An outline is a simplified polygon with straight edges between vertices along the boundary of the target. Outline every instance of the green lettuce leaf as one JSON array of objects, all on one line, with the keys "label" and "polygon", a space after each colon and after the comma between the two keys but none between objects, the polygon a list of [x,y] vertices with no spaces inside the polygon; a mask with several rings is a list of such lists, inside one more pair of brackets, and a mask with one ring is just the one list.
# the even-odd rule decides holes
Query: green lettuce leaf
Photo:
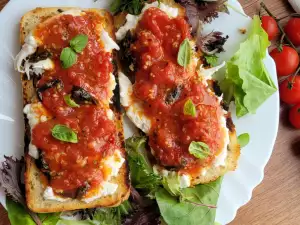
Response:
[{"label": "green lettuce leaf", "polygon": [[11,225],[18,225],[22,224],[23,225],[36,225],[36,224],[23,206],[19,203],[14,202],[14,201],[9,198],[6,198],[6,203],[8,215]]},{"label": "green lettuce leaf", "polygon": [[164,188],[160,188],[156,193],[156,199],[162,216],[165,222],[169,225],[180,225],[184,224],[195,225],[214,225],[215,220],[216,209],[212,206],[216,206],[218,200],[220,188],[221,188],[222,178],[220,178],[214,182],[208,184],[198,185],[194,188],[190,188],[182,189],[181,194],[181,202],[177,198],[169,194]]},{"label": "green lettuce leaf", "polygon": [[167,175],[169,176],[163,177],[163,179],[162,184],[165,189],[173,196],[180,196],[181,194],[180,182],[178,173],[174,172],[172,172]]},{"label": "green lettuce leaf", "polygon": [[157,189],[161,182],[161,177],[155,174],[154,174],[152,166],[148,159],[147,154],[145,147],[146,141],[146,137],[140,137],[136,136],[130,138],[126,140],[126,150],[128,154],[128,162],[130,169],[131,182],[135,188],[140,189],[144,189],[150,194],[154,193]]},{"label": "green lettuce leaf", "polygon": [[277,89],[264,65],[263,60],[266,56],[267,49],[270,44],[266,33],[261,26],[261,22],[258,16],[254,16],[251,31],[246,41],[240,45],[240,49],[235,54],[226,64],[226,74],[224,79],[221,84],[221,88],[224,94],[224,98],[227,104],[234,99],[236,106],[236,113],[239,118],[249,113],[255,113],[258,107],[260,107]]}]

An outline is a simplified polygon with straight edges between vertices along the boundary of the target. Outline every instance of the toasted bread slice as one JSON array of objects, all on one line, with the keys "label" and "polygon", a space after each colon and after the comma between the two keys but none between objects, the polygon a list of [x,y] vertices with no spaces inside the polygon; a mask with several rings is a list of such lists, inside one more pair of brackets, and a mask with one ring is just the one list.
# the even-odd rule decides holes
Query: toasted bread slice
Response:
[{"label": "toasted bread slice", "polygon": [[[229,136],[230,142],[227,148],[227,157],[225,161],[225,166],[219,166],[217,167],[213,166],[209,166],[205,168],[205,174],[199,174],[199,176],[192,176],[191,181],[191,186],[207,183],[214,181],[225,174],[226,172],[235,170],[237,166],[240,153],[240,146],[238,142],[234,124],[233,124],[230,113],[226,114],[227,120],[227,127],[229,131]],[[178,16],[185,17],[185,8],[180,5],[173,0],[164,0],[160,2],[174,8],[178,8]],[[126,23],[126,13],[121,12],[116,15],[114,19],[114,24],[117,30]],[[200,58],[202,54],[199,50],[193,54],[199,59],[197,67],[199,67],[201,63]],[[134,74],[125,74],[129,77],[134,76]],[[213,93],[213,87],[209,87]],[[124,64],[122,70],[125,71]],[[129,107],[125,107],[126,111]],[[133,34],[136,31],[132,30]],[[122,48],[120,52],[122,52]],[[138,111],[139,109],[135,109]],[[140,119],[141,121],[144,119]],[[122,87],[121,92],[122,94]],[[135,121],[132,122],[135,123]],[[134,103],[129,103],[132,104]]]},{"label": "toasted bread slice", "polygon": [[[63,202],[52,200],[46,200],[43,198],[43,194],[46,187],[43,181],[44,174],[36,167],[35,159],[28,155],[28,148],[30,133],[30,128],[27,119],[25,119],[26,128],[25,139],[25,156],[26,166],[25,177],[26,197],[27,205],[32,211],[40,213],[57,212],[71,210],[98,207],[112,207],[117,206],[129,197],[130,191],[129,173],[127,163],[125,162],[120,169],[118,176],[114,177],[111,181],[118,184],[118,188],[114,194],[99,198],[89,203],[84,202],[76,199],[73,199]],[[37,8],[24,15],[21,21],[20,28],[20,42],[23,44],[27,35],[39,24],[50,18],[59,14],[64,11],[77,8]],[[39,102],[32,80],[27,80],[25,74],[21,74],[23,93],[24,105]],[[87,9],[84,11],[91,11],[99,13],[103,18],[105,24],[105,28],[111,37],[115,37],[112,17],[107,11],[100,9],[97,10],[93,9]],[[121,154],[125,159],[124,139],[123,135],[122,120],[121,114],[112,106],[111,107],[115,115],[115,122],[118,128],[118,136],[122,145]]]}]

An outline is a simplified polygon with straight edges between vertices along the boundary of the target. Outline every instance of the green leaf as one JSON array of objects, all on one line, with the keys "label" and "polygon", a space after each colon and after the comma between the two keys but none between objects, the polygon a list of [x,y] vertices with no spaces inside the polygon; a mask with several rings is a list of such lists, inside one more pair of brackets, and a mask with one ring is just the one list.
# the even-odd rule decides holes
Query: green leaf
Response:
[{"label": "green leaf", "polygon": [[67,69],[74,65],[77,61],[77,57],[76,52],[69,47],[67,47],[63,49],[60,56],[60,60],[62,64],[62,67],[65,69]]},{"label": "green leaf", "polygon": [[121,215],[116,208],[98,208],[93,218],[93,221],[97,221],[99,223],[97,224],[106,225],[120,225],[121,223]]},{"label": "green leaf", "polygon": [[223,225],[221,223],[215,222],[214,225]]},{"label": "green leaf", "polygon": [[189,153],[196,157],[196,158],[203,159],[207,158],[211,153],[208,145],[202,142],[198,142],[192,141],[189,146]]},{"label": "green leaf", "polygon": [[162,183],[164,188],[173,196],[180,196],[181,192],[179,191],[181,190],[180,185],[180,181],[179,176],[177,172],[171,172],[167,175],[169,176],[164,176],[163,179]]},{"label": "green leaf", "polygon": [[43,225],[56,225],[60,219],[60,213],[44,213],[42,214],[38,214],[38,216],[42,222]]},{"label": "green leaf", "polygon": [[198,185],[193,188],[187,188],[182,190],[182,201],[177,201],[179,199],[169,194],[165,189],[161,188],[156,192],[156,199],[162,216],[165,222],[169,225],[180,225],[184,224],[195,225],[213,225],[215,221],[215,217],[216,209],[211,207],[216,205],[218,200],[220,188],[221,186],[222,178],[220,178],[214,182],[208,184]]},{"label": "green leaf", "polygon": [[119,11],[122,4],[122,1],[120,0],[114,0],[110,6],[110,11],[113,13],[115,13]]},{"label": "green leaf", "polygon": [[36,225],[36,224],[23,206],[19,203],[14,202],[14,201],[9,198],[6,198],[6,203],[8,215],[11,225]]},{"label": "green leaf", "polygon": [[70,45],[73,50],[78,53],[81,53],[84,49],[86,46],[88,42],[88,36],[84,34],[79,34],[70,41]]},{"label": "green leaf", "polygon": [[179,65],[186,68],[189,64],[191,60],[192,50],[189,40],[190,39],[185,39],[181,44],[179,50],[177,58],[177,61]]},{"label": "green leaf", "polygon": [[217,57],[214,53],[213,55],[205,55],[204,57],[206,61],[210,66],[214,67],[218,65],[218,55]]},{"label": "green leaf", "polygon": [[196,107],[191,99],[189,99],[185,102],[184,107],[184,115],[192,116],[195,117],[196,115]]},{"label": "green leaf", "polygon": [[267,49],[270,44],[267,34],[261,26],[261,22],[258,16],[254,16],[252,24],[252,28],[246,41],[241,44],[240,48],[230,60],[226,64],[226,73],[224,81],[222,81],[221,86],[226,101],[230,101],[234,100],[236,105],[236,111],[237,117],[241,117],[249,113],[255,113],[258,107],[260,107],[277,89],[264,65],[263,60],[266,55]]},{"label": "green leaf", "polygon": [[250,135],[248,133],[244,133],[238,136],[238,141],[240,145],[242,148],[246,146],[246,144],[247,146],[250,140]]},{"label": "green leaf", "polygon": [[73,143],[78,143],[78,140],[77,135],[73,130],[68,127],[67,126],[58,124],[57,126],[56,124],[52,130],[52,136],[57,139],[61,141]]},{"label": "green leaf", "polygon": [[71,107],[80,107],[80,105],[79,105],[72,99],[71,98],[71,94],[66,95],[64,96],[64,100],[67,105]]},{"label": "green leaf", "polygon": [[138,189],[143,189],[147,191],[150,195],[155,192],[161,183],[161,177],[155,174],[154,174],[152,166],[148,159],[147,154],[145,147],[146,141],[146,137],[140,136],[135,136],[126,140],[125,145],[126,150],[129,156],[127,157],[130,170],[131,181],[134,187]]}]

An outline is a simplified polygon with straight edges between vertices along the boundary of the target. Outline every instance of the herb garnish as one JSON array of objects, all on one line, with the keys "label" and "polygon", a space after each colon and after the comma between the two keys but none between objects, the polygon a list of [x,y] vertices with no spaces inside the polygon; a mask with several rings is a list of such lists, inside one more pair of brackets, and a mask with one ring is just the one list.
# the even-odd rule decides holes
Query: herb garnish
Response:
[{"label": "herb garnish", "polygon": [[78,143],[78,141],[77,134],[70,128],[64,125],[63,125],[57,124],[59,125],[55,125],[53,129],[51,130],[52,134],[53,137],[61,141],[73,143]]},{"label": "herb garnish", "polygon": [[241,148],[245,147],[250,141],[250,135],[248,133],[244,133],[238,136],[238,143],[240,144]]},{"label": "herb garnish", "polygon": [[181,44],[179,48],[178,56],[177,57],[177,61],[179,65],[186,68],[189,64],[191,60],[192,50],[189,40],[190,39],[185,39]]},{"label": "herb garnish", "polygon": [[80,105],[79,105],[71,98],[71,94],[66,95],[64,96],[64,100],[67,105],[71,107],[80,107]]},{"label": "herb garnish", "polygon": [[191,99],[189,99],[185,102],[184,107],[184,115],[186,115],[194,117],[196,116],[196,107]]},{"label": "herb garnish", "polygon": [[76,36],[70,41],[70,47],[67,47],[63,49],[60,56],[60,60],[64,69],[67,69],[74,65],[77,61],[77,54],[75,53],[81,53],[84,49],[86,46],[88,42],[88,36],[83,34],[80,34]]},{"label": "herb garnish", "polygon": [[196,158],[203,159],[207,158],[211,153],[208,145],[202,142],[198,142],[192,141],[189,146],[189,153],[196,157]]}]

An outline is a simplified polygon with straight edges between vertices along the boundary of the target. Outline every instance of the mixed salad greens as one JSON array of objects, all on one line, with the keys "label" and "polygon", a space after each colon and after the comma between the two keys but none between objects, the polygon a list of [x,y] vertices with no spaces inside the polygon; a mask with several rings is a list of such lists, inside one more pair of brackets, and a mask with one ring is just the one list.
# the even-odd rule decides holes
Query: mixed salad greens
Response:
[{"label": "mixed salad greens", "polygon": [[[146,150],[147,140],[146,136],[135,136],[126,140],[126,147],[128,164],[130,168],[130,172],[132,187],[130,199],[119,206],[114,208],[99,208],[47,214],[37,214],[32,212],[27,208],[24,197],[24,189],[21,179],[23,160],[15,160],[10,157],[5,157],[0,174],[0,184],[8,196],[6,203],[9,218],[12,225],[37,225],[97,225],[101,224],[110,225],[135,225],[158,224],[179,225],[183,224],[196,225],[210,225],[215,224],[215,217],[220,188],[221,188],[222,178],[208,184],[203,184],[188,188],[181,189],[178,174],[172,172],[163,177],[155,173],[151,164]],[[237,116],[241,117],[249,113],[254,113],[261,104],[276,91],[276,87],[272,81],[263,63],[269,43],[267,35],[261,26],[261,22],[259,16],[254,16],[251,30],[246,41],[240,45],[240,49],[236,53],[226,64],[226,70],[225,79],[220,82],[225,101],[229,105],[230,101],[235,101]],[[218,16],[217,10],[226,9],[223,1],[201,1],[179,0],[177,2],[187,8],[186,13],[195,33],[198,21],[208,22]],[[216,66],[218,59],[216,54],[224,50],[223,46],[228,37],[223,37],[221,32],[214,32],[205,37],[198,35],[197,44],[205,54],[205,62],[211,66]],[[115,0],[110,8],[114,12],[126,11],[133,14],[139,14],[145,1],[135,0],[125,1]],[[245,134],[239,137],[242,147],[249,142],[249,135]]]}]

